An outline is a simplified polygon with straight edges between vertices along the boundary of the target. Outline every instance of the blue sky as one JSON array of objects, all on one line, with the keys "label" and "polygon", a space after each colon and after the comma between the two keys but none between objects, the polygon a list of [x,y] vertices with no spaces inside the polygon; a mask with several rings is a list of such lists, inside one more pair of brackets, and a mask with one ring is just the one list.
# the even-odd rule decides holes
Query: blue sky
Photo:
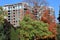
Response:
[{"label": "blue sky", "polygon": [[59,10],[60,0],[47,0],[47,1],[49,5],[50,6],[54,7],[55,12],[56,20],[58,23],[57,19],[59,12]]},{"label": "blue sky", "polygon": [[[60,0],[47,0],[49,6],[51,6],[55,9],[55,13],[56,19],[56,21],[58,16],[59,10],[59,6],[60,2],[59,4]],[[22,0],[0,0],[0,6],[4,6],[6,4],[12,4],[22,2]]]}]

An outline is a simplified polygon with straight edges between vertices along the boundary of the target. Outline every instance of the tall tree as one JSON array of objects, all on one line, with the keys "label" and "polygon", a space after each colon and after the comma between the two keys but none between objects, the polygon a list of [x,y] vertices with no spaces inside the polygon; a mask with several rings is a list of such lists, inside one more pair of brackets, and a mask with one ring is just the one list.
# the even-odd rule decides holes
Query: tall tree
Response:
[{"label": "tall tree", "polygon": [[5,36],[3,34],[3,29],[4,31],[3,27],[4,21],[3,10],[1,6],[0,9],[0,40],[3,40]]},{"label": "tall tree", "polygon": [[[59,9],[59,17],[57,18],[58,20],[60,25],[60,9]],[[60,7],[59,7],[60,8]]]},{"label": "tall tree", "polygon": [[4,14],[3,8],[1,6],[0,9],[0,40],[9,40],[10,38],[10,29],[11,27],[7,20],[5,19],[4,18],[5,15]]},{"label": "tall tree", "polygon": [[0,5],[0,14],[2,14],[3,13],[3,9]]},{"label": "tall tree", "polygon": [[32,5],[40,5],[38,6],[43,5],[47,5],[47,4],[46,0],[24,0],[24,2],[26,2]]},{"label": "tall tree", "polygon": [[56,35],[57,34],[56,27],[56,22],[54,16],[53,16],[49,14],[49,10],[46,10],[41,19],[42,21],[49,24],[49,29],[52,33]]},{"label": "tall tree", "polygon": [[4,10],[3,9],[0,5],[0,10]]}]

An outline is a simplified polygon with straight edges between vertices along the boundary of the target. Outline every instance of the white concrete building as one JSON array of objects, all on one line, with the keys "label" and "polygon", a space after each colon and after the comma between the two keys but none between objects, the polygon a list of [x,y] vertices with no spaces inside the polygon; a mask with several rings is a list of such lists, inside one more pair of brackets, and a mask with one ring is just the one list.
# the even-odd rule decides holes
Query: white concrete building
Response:
[{"label": "white concrete building", "polygon": [[22,17],[20,16],[23,16],[24,11],[21,12],[21,10],[24,10],[26,4],[27,6],[28,4],[24,2],[21,3],[13,4],[8,5],[10,4],[8,4],[3,7],[4,8],[2,9],[7,11],[8,18],[7,19],[9,23],[10,23],[15,27],[19,26],[19,19],[20,21]]}]

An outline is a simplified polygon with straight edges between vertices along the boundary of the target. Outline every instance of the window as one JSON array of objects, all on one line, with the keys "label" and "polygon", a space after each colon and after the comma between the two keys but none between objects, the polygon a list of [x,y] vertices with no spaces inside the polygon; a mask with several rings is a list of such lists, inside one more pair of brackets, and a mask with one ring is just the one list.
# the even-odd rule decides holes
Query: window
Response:
[{"label": "window", "polygon": [[15,24],[15,21],[14,22]]},{"label": "window", "polygon": [[13,14],[15,14],[14,12]]},{"label": "window", "polygon": [[8,20],[10,20],[9,18]]},{"label": "window", "polygon": [[15,21],[12,22],[15,23]]},{"label": "window", "polygon": [[12,7],[15,8],[15,6]]},{"label": "window", "polygon": [[10,22],[9,21],[9,23],[10,23]]},{"label": "window", "polygon": [[36,8],[35,10],[37,10]]},{"label": "window", "polygon": [[9,15],[8,17],[10,17]]},{"label": "window", "polygon": [[7,11],[10,12],[10,10]]},{"label": "window", "polygon": [[13,11],[15,11],[14,9]]},{"label": "window", "polygon": [[15,15],[12,16],[15,17]]},{"label": "window", "polygon": [[10,13],[7,14],[10,15]]},{"label": "window", "polygon": [[24,10],[27,10],[27,8],[24,8]]},{"label": "window", "polygon": [[14,18],[13,18],[14,20],[16,19]]},{"label": "window", "polygon": [[21,5],[18,5],[18,9],[21,9]]},{"label": "window", "polygon": [[15,25],[15,24],[14,23],[14,25]]},{"label": "window", "polygon": [[17,21],[16,20],[16,22],[17,22]]},{"label": "window", "polygon": [[10,11],[10,6],[8,8]]}]

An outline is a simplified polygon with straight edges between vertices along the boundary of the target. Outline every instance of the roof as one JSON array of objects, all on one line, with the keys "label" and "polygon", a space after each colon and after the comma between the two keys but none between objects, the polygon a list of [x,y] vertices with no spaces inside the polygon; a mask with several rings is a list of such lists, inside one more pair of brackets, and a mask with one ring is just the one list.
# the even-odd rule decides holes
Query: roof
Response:
[{"label": "roof", "polygon": [[22,3],[10,4],[5,4],[5,6],[3,7],[10,6],[18,5],[27,4],[28,6],[28,3],[24,2],[20,2]]}]

